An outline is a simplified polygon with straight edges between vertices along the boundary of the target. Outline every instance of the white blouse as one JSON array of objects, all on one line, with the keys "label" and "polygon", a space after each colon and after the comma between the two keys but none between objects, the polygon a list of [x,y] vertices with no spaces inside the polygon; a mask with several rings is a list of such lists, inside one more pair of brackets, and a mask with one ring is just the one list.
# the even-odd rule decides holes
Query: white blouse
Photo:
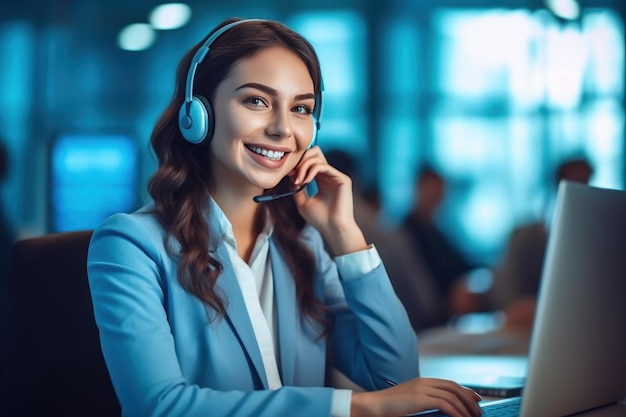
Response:
[{"label": "white blouse", "polygon": [[[269,220],[265,222],[265,227],[258,237],[256,241],[248,264],[239,257],[231,224],[219,206],[211,198],[213,214],[211,222],[213,236],[221,236],[225,243],[237,277],[260,351],[270,390],[283,387],[278,366],[279,360],[276,351],[278,333],[276,329],[276,316],[274,307],[273,286],[273,278],[269,254],[269,240],[274,229]],[[366,273],[376,268],[382,262],[375,248],[372,244],[368,250],[340,256],[335,258],[341,277],[347,279]],[[343,389],[334,389],[331,411],[332,417],[349,417],[352,391]]]}]

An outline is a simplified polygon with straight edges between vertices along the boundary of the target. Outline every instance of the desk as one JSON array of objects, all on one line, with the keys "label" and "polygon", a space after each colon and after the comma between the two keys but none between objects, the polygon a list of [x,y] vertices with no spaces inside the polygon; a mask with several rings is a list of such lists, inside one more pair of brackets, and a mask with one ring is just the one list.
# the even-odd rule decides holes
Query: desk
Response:
[{"label": "desk", "polygon": [[[452,327],[445,327],[425,332],[419,336],[420,352],[420,370],[422,376],[450,379],[462,384],[471,381],[476,381],[488,376],[502,375],[516,377],[526,377],[528,366],[528,354],[530,343],[530,331],[526,329],[501,329],[479,333],[466,333]],[[575,415],[579,417],[626,417],[626,398],[619,404]],[[486,397],[484,403],[495,400],[493,397]]]},{"label": "desk", "polygon": [[[524,378],[527,374],[530,333],[527,329],[499,329],[482,332],[466,332],[451,326],[425,331],[419,335],[420,357],[420,372],[422,376],[439,378],[452,380],[462,385],[468,385],[488,382],[498,377]],[[495,397],[483,397],[485,402],[500,399]]]},{"label": "desk", "polygon": [[[528,330],[496,330],[483,333],[464,333],[453,327],[442,327],[422,333],[418,336],[420,357],[420,372],[422,376],[433,377],[453,380],[460,383],[477,380],[486,376],[497,375],[505,375],[515,377],[525,377],[527,368],[527,355],[529,343]],[[331,373],[332,385],[341,388],[352,389],[358,391],[363,390],[339,372],[333,369]]]},{"label": "desk", "polygon": [[[421,376],[448,379],[461,383],[478,380],[487,376],[503,375],[515,377],[526,377],[528,365],[528,354],[530,343],[530,329],[522,329],[502,328],[480,332],[467,332],[452,326],[447,326],[442,328],[432,329],[419,334],[420,364]],[[578,417],[626,417],[626,400],[622,404],[576,415]],[[361,389],[335,370],[334,378],[336,386],[360,391]],[[498,399],[493,397],[486,397],[484,403]]]},{"label": "desk", "polygon": [[420,371],[422,376],[427,377],[433,377],[453,380],[462,384],[472,381],[476,382],[494,376],[526,377],[528,361],[526,356],[492,355],[427,355],[420,358]]},{"label": "desk", "polygon": [[530,328],[507,328],[499,326],[497,318],[492,315],[473,315],[459,324],[426,330],[419,334],[420,364],[421,375],[453,380],[461,384],[484,381],[499,376],[522,378],[527,375],[528,356],[530,341]]}]

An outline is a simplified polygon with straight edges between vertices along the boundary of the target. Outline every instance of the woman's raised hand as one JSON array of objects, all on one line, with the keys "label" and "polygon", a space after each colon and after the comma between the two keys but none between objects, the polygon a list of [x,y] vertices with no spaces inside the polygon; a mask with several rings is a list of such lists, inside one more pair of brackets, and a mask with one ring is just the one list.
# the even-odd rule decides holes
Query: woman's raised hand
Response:
[{"label": "woman's raised hand", "polygon": [[319,190],[313,198],[309,198],[305,193],[299,193],[292,196],[301,215],[322,234],[332,249],[335,255],[340,255],[366,249],[367,245],[362,233],[354,218],[352,184],[350,177],[329,165],[319,146],[315,146],[307,151],[298,165],[289,175],[295,187],[316,180]]}]

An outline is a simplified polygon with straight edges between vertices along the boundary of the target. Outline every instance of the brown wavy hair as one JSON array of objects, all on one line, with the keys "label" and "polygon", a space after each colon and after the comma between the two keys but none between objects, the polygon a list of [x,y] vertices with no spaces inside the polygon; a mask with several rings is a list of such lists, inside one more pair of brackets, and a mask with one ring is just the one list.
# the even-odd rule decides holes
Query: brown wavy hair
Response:
[{"label": "brown wavy hair", "polygon": [[[154,213],[166,231],[165,244],[170,254],[179,258],[178,279],[181,285],[220,317],[225,316],[227,301],[219,292],[218,279],[223,267],[219,260],[211,255],[209,248],[212,237],[204,215],[208,205],[208,188],[213,186],[211,171],[208,140],[199,145],[191,144],[183,138],[178,125],[178,111],[184,100],[186,79],[194,54],[210,35],[223,26],[240,19],[230,19],[223,22],[183,56],[177,70],[175,92],[171,101],[157,122],[151,136],[151,145],[158,159],[158,168],[150,180],[148,190],[155,203]],[[276,46],[285,47],[300,57],[305,64],[311,76],[316,94],[321,94],[321,73],[318,58],[313,48],[307,40],[281,23],[263,20],[251,20],[232,27],[217,38],[211,45],[210,52],[197,67],[193,87],[194,95],[201,95],[211,101],[218,86],[240,59],[251,57],[263,49]],[[264,204],[273,222],[276,241],[292,272],[295,281],[297,302],[305,317],[321,324],[325,335],[328,331],[330,317],[325,307],[316,297],[313,285],[315,262],[313,254],[298,238],[305,222],[298,212],[292,199],[284,197]],[[283,179],[275,188],[265,193],[278,193],[287,191],[289,186],[287,179]],[[177,246],[171,245],[172,241],[178,242]]]}]

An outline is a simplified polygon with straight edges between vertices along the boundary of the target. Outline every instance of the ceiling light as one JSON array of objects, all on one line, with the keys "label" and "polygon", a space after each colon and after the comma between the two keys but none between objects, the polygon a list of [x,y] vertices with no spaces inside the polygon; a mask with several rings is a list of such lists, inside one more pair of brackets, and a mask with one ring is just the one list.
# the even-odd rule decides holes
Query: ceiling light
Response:
[{"label": "ceiling light", "polygon": [[550,11],[556,16],[566,20],[574,20],[578,18],[580,14],[580,6],[576,0],[546,0],[546,4]]},{"label": "ceiling light", "polygon": [[154,30],[149,24],[143,23],[136,23],[127,26],[118,34],[118,44],[121,49],[131,51],[140,51],[149,48],[153,43],[156,36]]},{"label": "ceiling light", "polygon": [[177,29],[185,25],[189,20],[191,16],[191,9],[187,4],[181,3],[166,3],[168,4],[163,4],[154,8],[150,14],[149,20],[154,29],[165,30]]}]

